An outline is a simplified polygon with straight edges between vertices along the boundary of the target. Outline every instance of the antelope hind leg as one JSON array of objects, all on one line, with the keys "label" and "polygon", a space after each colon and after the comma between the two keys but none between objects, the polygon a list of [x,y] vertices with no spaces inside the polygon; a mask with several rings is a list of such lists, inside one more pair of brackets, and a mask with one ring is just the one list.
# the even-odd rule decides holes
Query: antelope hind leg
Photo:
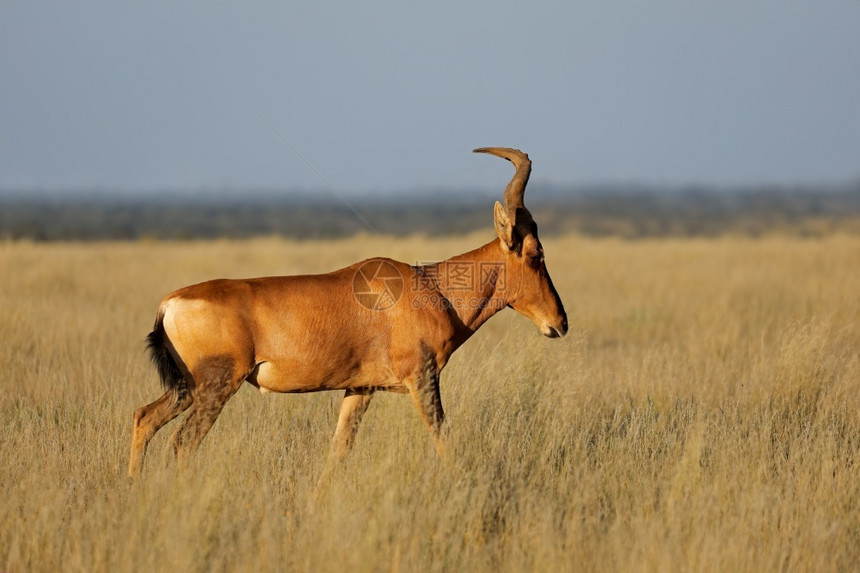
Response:
[{"label": "antelope hind leg", "polygon": [[189,413],[171,439],[175,455],[180,464],[184,464],[188,457],[195,451],[222,411],[226,403],[242,385],[246,375],[233,372],[232,365],[219,367],[213,366],[193,375],[195,381],[201,380],[204,382],[193,390],[194,402]]},{"label": "antelope hind leg", "polygon": [[185,411],[192,404],[192,397],[187,394],[181,399],[174,390],[168,390],[157,400],[136,410],[134,415],[131,452],[129,466],[129,477],[136,478],[141,472],[144,458],[149,441],[159,429]]}]

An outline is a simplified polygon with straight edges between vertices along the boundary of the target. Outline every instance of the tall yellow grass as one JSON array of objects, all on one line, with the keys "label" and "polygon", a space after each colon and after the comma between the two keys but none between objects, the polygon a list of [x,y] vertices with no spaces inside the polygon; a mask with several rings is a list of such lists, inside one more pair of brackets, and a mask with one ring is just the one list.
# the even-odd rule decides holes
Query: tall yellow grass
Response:
[{"label": "tall yellow grass", "polygon": [[312,497],[336,418],[341,393],[265,397],[246,386],[228,405],[186,473],[173,466],[167,441],[175,421],[153,439],[142,481],[130,484],[125,475],[133,410],[161,393],[142,346],[160,297],[176,287],[209,278],[326,271],[375,254],[422,262],[463,252],[488,236],[441,240],[358,238],[346,241],[296,243],[273,239],[242,242],[95,244],[0,243],[0,489],[0,571],[267,571],[680,570],[689,571],[854,571],[860,561],[860,243],[857,237],[626,241],[567,238],[545,241],[549,267],[573,325],[567,339],[545,340],[530,322],[508,310],[496,317],[459,351],[443,374],[442,395],[450,423],[451,467],[437,461],[430,440],[409,399],[394,394],[376,397],[361,427],[355,448],[316,503]]}]

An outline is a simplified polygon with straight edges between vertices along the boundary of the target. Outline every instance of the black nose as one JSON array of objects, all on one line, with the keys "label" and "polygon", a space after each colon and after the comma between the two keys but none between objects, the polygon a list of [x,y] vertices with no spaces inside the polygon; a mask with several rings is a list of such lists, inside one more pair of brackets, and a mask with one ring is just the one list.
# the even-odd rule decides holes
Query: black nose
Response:
[{"label": "black nose", "polygon": [[564,335],[568,332],[568,322],[566,314],[565,314],[561,323],[561,334]]}]

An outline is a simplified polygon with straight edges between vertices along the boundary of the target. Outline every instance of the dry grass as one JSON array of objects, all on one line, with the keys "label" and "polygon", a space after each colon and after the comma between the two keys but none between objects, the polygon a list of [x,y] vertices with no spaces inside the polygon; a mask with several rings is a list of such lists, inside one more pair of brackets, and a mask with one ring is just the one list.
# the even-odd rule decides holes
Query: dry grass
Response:
[{"label": "dry grass", "polygon": [[171,464],[167,439],[175,421],[153,440],[143,481],[132,485],[125,477],[133,409],[155,398],[161,390],[141,344],[161,296],[176,287],[207,278],[324,271],[379,253],[410,261],[446,257],[477,245],[487,235],[462,239],[385,241],[366,237],[342,242],[294,243],[271,239],[240,242],[104,244],[0,243],[0,434],[0,569],[9,571],[430,570],[730,570],[853,570],[860,561],[860,239],[842,236],[811,240],[782,238],[628,242],[571,237],[547,242],[549,266],[572,321],[571,335],[559,341],[543,339],[532,325],[509,310],[496,317],[456,354],[443,375],[442,392],[450,423],[454,469],[437,461],[428,435],[407,397],[383,394],[372,403],[352,453],[319,504],[311,496],[335,422],[340,393],[263,397],[247,386],[229,403],[186,475]]}]

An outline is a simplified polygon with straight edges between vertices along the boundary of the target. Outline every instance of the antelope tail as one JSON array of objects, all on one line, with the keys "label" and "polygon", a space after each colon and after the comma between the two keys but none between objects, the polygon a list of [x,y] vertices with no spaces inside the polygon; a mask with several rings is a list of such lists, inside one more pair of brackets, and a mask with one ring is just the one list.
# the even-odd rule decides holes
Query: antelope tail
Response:
[{"label": "antelope tail", "polygon": [[156,319],[153,331],[149,333],[146,339],[146,343],[151,359],[158,371],[163,387],[166,391],[170,390],[175,391],[177,403],[184,401],[188,393],[188,383],[166,345],[166,336],[163,325],[163,313],[159,312]]}]

